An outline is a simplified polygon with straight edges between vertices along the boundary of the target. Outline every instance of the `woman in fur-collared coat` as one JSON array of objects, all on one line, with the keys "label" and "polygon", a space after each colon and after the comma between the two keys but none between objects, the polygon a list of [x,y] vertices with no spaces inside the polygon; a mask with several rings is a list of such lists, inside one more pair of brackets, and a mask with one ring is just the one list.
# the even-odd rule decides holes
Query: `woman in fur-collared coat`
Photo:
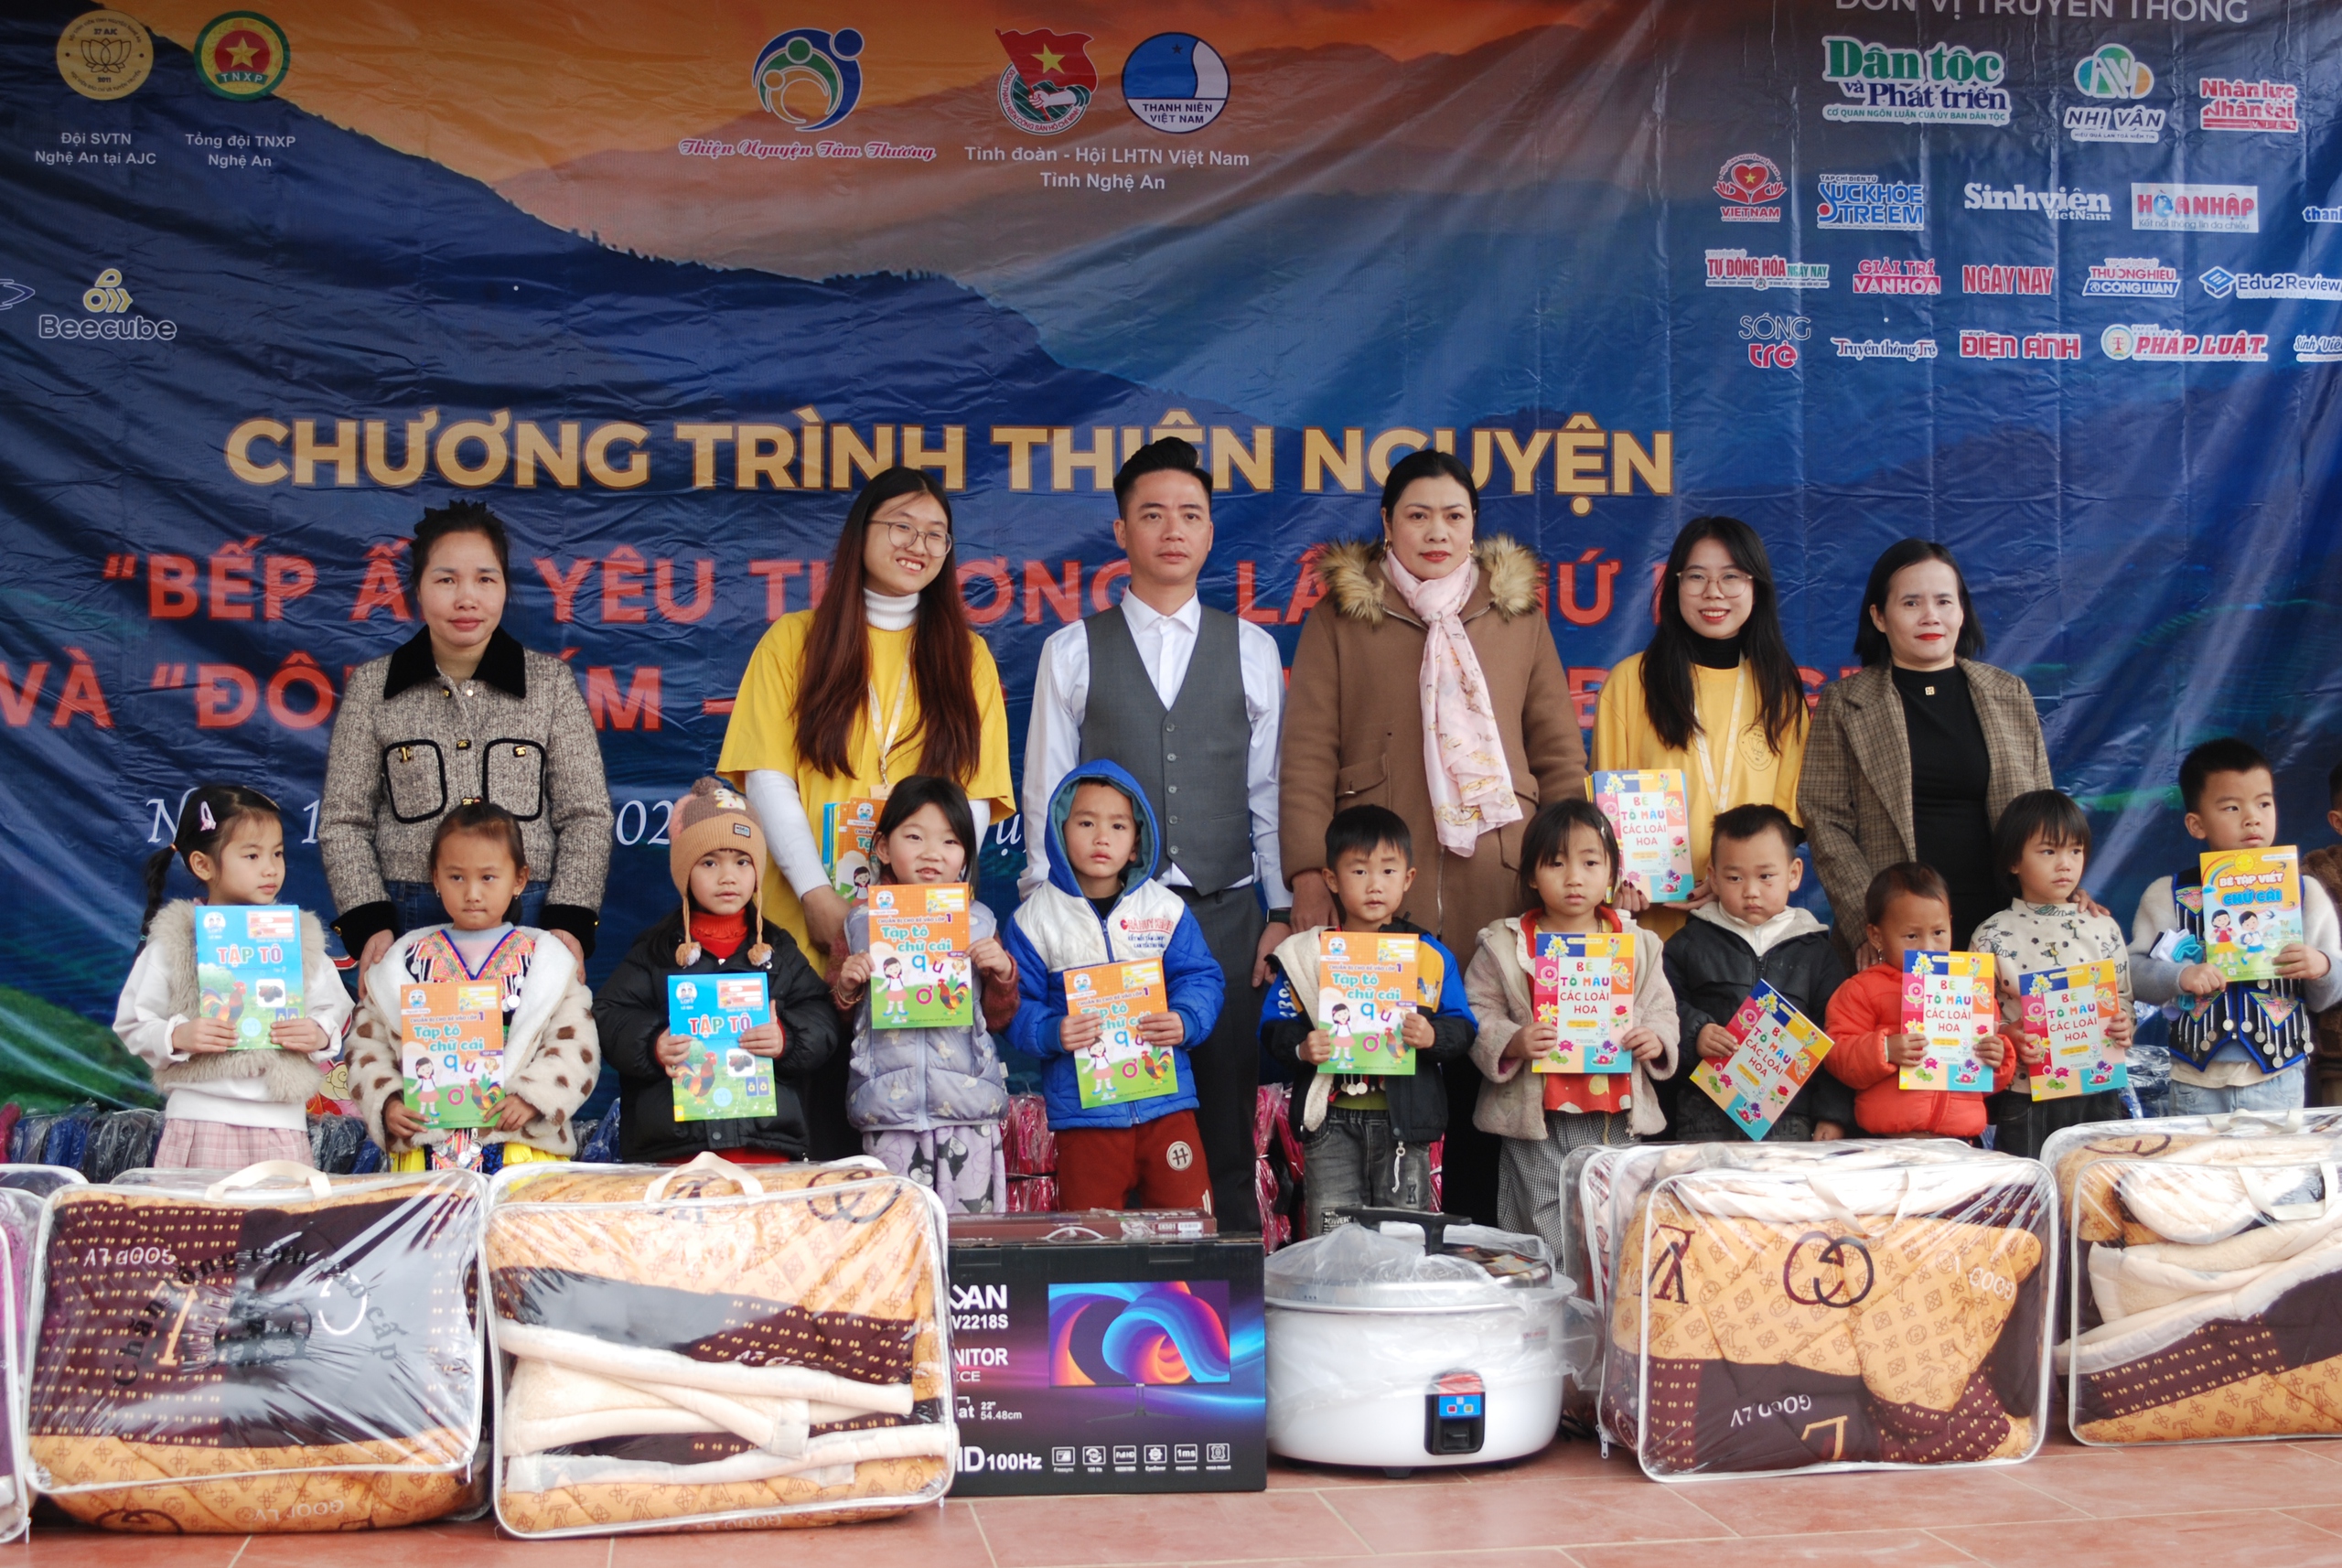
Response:
[{"label": "woman in fur-collared coat", "polygon": [[[1468,468],[1449,454],[1423,450],[1394,465],[1384,490],[1381,539],[1332,543],[1316,560],[1325,596],[1309,612],[1291,669],[1281,755],[1281,841],[1297,929],[1335,920],[1322,875],[1326,827],[1336,811],[1357,803],[1387,806],[1409,823],[1418,874],[1406,914],[1468,965],[1483,927],[1520,911],[1517,868],[1522,829],[1542,802],[1581,792],[1587,771],[1577,714],[1539,593],[1544,567],[1532,553],[1505,537],[1476,538],[1478,496]],[[1471,1127],[1479,1074],[1467,1060],[1449,1075],[1446,1208],[1495,1219],[1495,1142]]]}]

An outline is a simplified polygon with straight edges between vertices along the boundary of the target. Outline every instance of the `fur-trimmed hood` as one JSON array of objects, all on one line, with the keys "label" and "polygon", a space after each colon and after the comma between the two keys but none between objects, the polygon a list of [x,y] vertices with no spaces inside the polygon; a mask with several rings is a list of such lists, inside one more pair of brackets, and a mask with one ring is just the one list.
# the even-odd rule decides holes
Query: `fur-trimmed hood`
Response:
[{"label": "fur-trimmed hood", "polygon": [[[1380,566],[1386,545],[1380,538],[1335,541],[1324,545],[1314,564],[1338,613],[1370,627],[1380,624],[1386,613],[1387,585]],[[1489,535],[1476,542],[1472,556],[1483,577],[1464,614],[1467,619],[1485,606],[1509,620],[1534,608],[1544,567],[1534,553],[1505,535]]]}]

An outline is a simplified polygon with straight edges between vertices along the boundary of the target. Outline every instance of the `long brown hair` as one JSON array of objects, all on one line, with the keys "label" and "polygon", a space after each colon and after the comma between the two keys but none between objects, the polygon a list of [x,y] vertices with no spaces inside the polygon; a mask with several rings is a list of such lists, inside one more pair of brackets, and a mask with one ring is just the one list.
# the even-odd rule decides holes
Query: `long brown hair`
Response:
[{"label": "long brown hair", "polygon": [[[897,465],[872,477],[850,507],[804,650],[796,714],[796,744],[800,758],[827,776],[843,777],[851,772],[850,748],[854,726],[865,712],[870,676],[864,601],[865,541],[873,512],[890,500],[924,490],[941,505],[950,528],[951,506],[940,482],[924,471]],[[933,581],[921,592],[913,630],[911,670],[919,705],[918,771],[965,783],[974,773],[979,758],[981,724],[972,682],[972,638],[958,582],[955,542]]]}]

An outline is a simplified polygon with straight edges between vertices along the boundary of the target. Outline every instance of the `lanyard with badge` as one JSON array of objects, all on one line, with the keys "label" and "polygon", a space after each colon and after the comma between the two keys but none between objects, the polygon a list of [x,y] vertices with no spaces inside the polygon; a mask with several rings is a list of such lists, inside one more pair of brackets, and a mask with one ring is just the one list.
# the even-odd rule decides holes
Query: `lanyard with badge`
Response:
[{"label": "lanyard with badge", "polygon": [[[1708,727],[1703,725],[1695,728],[1692,740],[1711,813],[1719,813],[1728,808],[1722,796],[1723,774],[1712,752]],[[1747,660],[1744,660],[1736,667],[1732,709],[1724,732],[1727,745],[1737,745],[1741,734],[1743,707],[1748,677]]]}]

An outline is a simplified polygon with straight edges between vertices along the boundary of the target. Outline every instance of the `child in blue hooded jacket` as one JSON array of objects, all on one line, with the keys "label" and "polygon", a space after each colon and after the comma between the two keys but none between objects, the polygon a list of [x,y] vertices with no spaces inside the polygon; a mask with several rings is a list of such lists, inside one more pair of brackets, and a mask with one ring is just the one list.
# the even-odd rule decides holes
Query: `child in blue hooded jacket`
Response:
[{"label": "child in blue hooded jacket", "polygon": [[[1020,907],[1005,931],[1005,945],[1018,970],[1021,1001],[1007,1035],[1011,1048],[1042,1060],[1044,1100],[1058,1144],[1059,1203],[1066,1209],[1148,1208],[1210,1208],[1210,1187],[1194,1113],[1198,1102],[1187,1049],[1209,1036],[1222,1006],[1225,982],[1198,924],[1176,893],[1155,880],[1161,840],[1155,821],[1135,779],[1115,764],[1097,760],[1068,772],[1050,800],[1047,823],[1050,879]],[[1068,972],[1147,959],[1160,960],[1169,1007],[1138,1019],[1134,1033],[1146,1047],[1169,1048],[1174,1076],[1167,1090],[1151,1072],[1126,1074],[1106,1058],[1103,1024],[1097,1015],[1072,1015],[1067,1001]],[[1084,1081],[1092,1081],[1091,1105],[1083,1105]],[[1101,1079],[1112,1087],[1103,1096],[1093,1086]]]}]

